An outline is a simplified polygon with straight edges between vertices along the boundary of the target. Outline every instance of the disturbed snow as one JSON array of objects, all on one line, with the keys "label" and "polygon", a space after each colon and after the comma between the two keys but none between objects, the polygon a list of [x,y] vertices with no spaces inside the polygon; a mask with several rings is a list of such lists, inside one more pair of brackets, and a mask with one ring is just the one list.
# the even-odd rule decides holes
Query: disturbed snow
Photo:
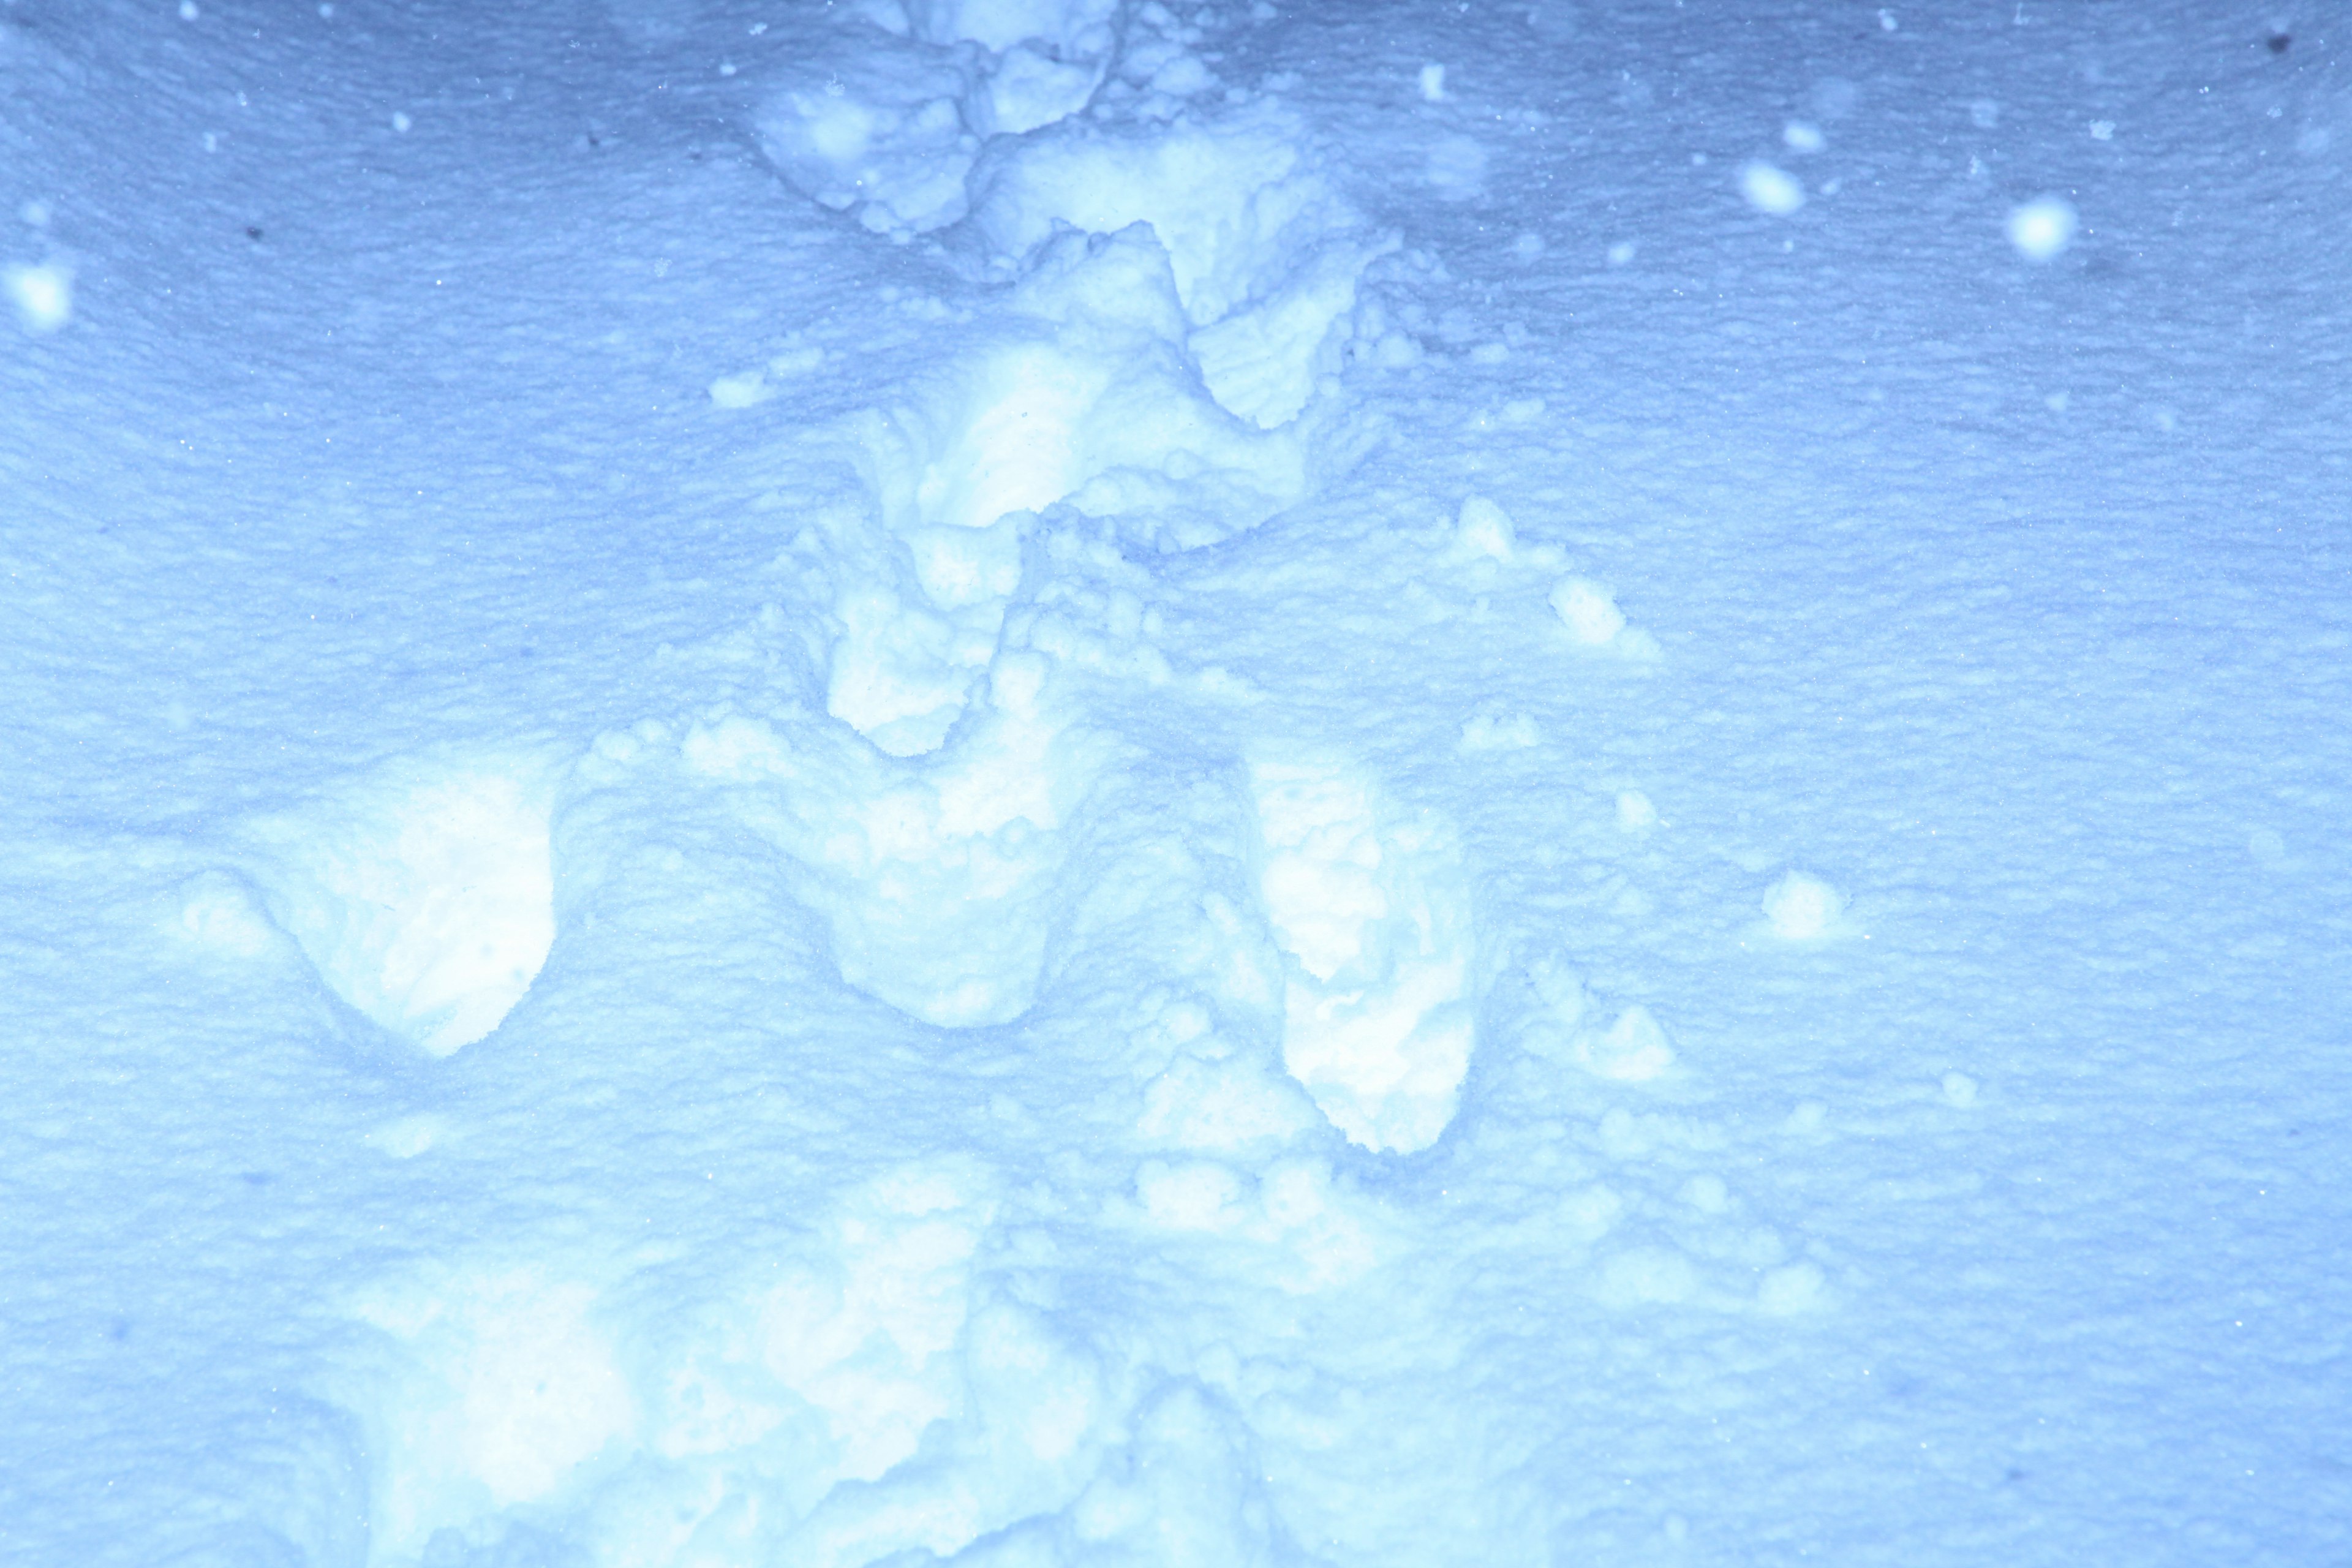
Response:
[{"label": "disturbed snow", "polygon": [[2314,1561],[2346,1517],[2342,1226],[2345,670],[2342,203],[2352,109],[2327,37],[2189,16],[1557,5],[1168,10],[1107,0],[607,0],[486,21],[459,5],[12,5],[0,9],[15,353],[0,426],[12,617],[7,1201],[0,1288],[15,1414],[0,1444],[0,1540],[27,1561],[364,1565]]}]

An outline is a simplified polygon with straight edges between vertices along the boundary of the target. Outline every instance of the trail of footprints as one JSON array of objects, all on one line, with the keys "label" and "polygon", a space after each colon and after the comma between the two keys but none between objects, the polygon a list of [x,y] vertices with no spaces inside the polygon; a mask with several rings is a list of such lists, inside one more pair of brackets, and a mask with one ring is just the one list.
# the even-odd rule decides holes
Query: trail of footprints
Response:
[{"label": "trail of footprints", "polygon": [[[801,868],[800,886],[830,923],[842,977],[931,1025],[1006,1023],[1034,1003],[1071,813],[1109,777],[1115,744],[1094,731],[1058,669],[1177,679],[1144,627],[1150,578],[1127,558],[1213,543],[1302,500],[1347,440],[1332,376],[1354,331],[1358,278],[1395,239],[1373,236],[1322,175],[1305,128],[1265,101],[1191,114],[1182,102],[1214,85],[1172,21],[1156,27],[1100,0],[866,5],[766,101],[758,129],[779,170],[804,195],[899,235],[949,228],[1003,286],[979,342],[891,405],[849,422],[868,504],[816,528],[834,634],[823,674],[825,724],[791,708],[609,734],[580,761],[478,757],[407,765],[250,834],[268,908],[342,999],[395,1037],[443,1056],[485,1037],[528,988],[553,941],[549,819],[567,790],[649,761],[652,732],[684,776],[730,786],[748,819]],[[1373,1148],[1424,1147],[1443,1127],[1466,1052],[1466,1026],[1423,1025],[1467,998],[1469,917],[1443,825],[1376,822],[1377,785],[1341,757],[1242,759],[1268,852],[1260,913],[1300,966],[1284,1006],[1291,1067],[1343,1131]],[[1079,573],[1136,579],[1088,608],[1076,603],[1045,535],[1081,535]],[[1080,114],[1108,81],[1126,89],[1122,113]],[[1318,897],[1353,900],[1338,925],[1309,912]]]},{"label": "trail of footprints", "polygon": [[[1307,1150],[1321,1121],[1368,1150],[1409,1152],[1434,1144],[1458,1108],[1486,977],[1469,880],[1452,824],[1402,805],[1349,755],[1270,736],[1239,757],[1197,845],[1169,847],[1139,892],[1076,860],[1073,824],[1116,803],[1129,742],[1087,709],[1085,680],[1113,676],[1204,701],[1233,695],[1222,671],[1177,668],[1155,646],[1148,558],[1223,540],[1308,497],[1357,438],[1334,378],[1360,327],[1359,282],[1395,238],[1372,233],[1324,176],[1308,131],[1268,101],[1224,102],[1191,30],[1159,8],[1087,0],[868,0],[767,100],[757,131],[789,184],[883,236],[938,235],[995,288],[971,347],[841,433],[866,480],[865,506],[814,519],[796,545],[828,594],[831,637],[806,697],[644,721],[574,756],[473,756],[408,763],[242,835],[238,868],[190,884],[184,934],[250,956],[292,941],[340,999],[406,1047],[445,1057],[488,1036],[531,985],[555,941],[556,823],[583,793],[709,791],[781,858],[796,896],[823,917],[841,980],[931,1026],[1008,1024],[1035,1005],[1077,907],[1150,931],[1171,970],[1134,1030],[1150,1059],[1136,1136],[1153,1153],[1106,1221],[1243,1247],[1285,1291],[1312,1295],[1376,1267],[1393,1222]],[[382,1283],[352,1308],[394,1352],[332,1390],[383,1434],[376,1541],[394,1559],[497,1550],[497,1513],[625,1474],[644,1505],[613,1561],[862,1563],[904,1550],[951,1555],[1000,1531],[976,1562],[1052,1563],[1129,1542],[1143,1562],[1162,1520],[1182,1516],[1203,1561],[1261,1562],[1280,1546],[1239,1409],[1280,1430],[1245,1366],[1208,1358],[1177,1379],[1070,1331],[979,1272],[981,1244],[1013,1209],[997,1173],[946,1155],[836,1194],[824,1235],[782,1275],[694,1303],[656,1365],[614,1342],[590,1306],[614,1281],[575,1264],[459,1261]],[[1673,1049],[1644,1009],[1595,1023],[1572,979],[1538,968],[1538,1044],[1599,1077],[1639,1082],[1669,1070]],[[1559,573],[1559,553],[1520,545],[1501,509],[1472,497],[1445,550],[1465,571]],[[1604,586],[1567,576],[1551,595],[1571,643],[1644,651]],[[1633,1250],[1600,1278],[1602,1300],[1671,1300],[1690,1290],[1680,1257]],[[1526,721],[1483,716],[1464,730],[1465,751],[1531,744]],[[1775,922],[1823,924],[1822,896],[1794,885],[1776,894]],[[383,1147],[412,1158],[434,1139],[406,1125]],[[755,403],[740,380],[713,392],[722,409]]]}]

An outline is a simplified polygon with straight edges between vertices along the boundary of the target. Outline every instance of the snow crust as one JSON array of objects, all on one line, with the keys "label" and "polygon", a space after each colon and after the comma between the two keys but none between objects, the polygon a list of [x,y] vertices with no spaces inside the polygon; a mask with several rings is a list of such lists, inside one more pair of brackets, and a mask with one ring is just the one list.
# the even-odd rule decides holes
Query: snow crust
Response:
[{"label": "snow crust", "polygon": [[336,1568],[1049,1568],[1485,1563],[2320,1562],[2338,1547],[2346,1311],[2342,943],[2352,637],[2342,579],[2345,104],[2324,23],[2164,7],[1838,17],[1717,5],[1182,5],[1150,0],[614,0],[555,10],[348,0],[284,11],[0,3],[1,552],[13,788],[1,801],[1,1247],[0,1556],[29,1562]]}]

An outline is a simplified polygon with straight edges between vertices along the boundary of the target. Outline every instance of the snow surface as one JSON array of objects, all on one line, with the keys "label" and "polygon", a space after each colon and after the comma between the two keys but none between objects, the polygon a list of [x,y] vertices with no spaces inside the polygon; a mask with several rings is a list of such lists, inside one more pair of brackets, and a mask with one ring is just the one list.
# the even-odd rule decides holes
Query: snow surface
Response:
[{"label": "snow surface", "polygon": [[0,891],[0,1557],[23,1563],[441,1568],[918,1564],[2323,1563],[2352,1554],[2352,99],[2339,18],[2321,5],[1849,5],[1631,0],[1172,5],[1111,0],[0,1],[0,646],[11,762]]}]

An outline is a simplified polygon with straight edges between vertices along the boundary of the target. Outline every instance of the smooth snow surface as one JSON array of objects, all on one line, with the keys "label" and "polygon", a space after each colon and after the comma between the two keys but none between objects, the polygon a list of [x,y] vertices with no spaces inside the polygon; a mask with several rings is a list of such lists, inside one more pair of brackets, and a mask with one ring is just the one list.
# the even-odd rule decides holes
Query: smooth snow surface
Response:
[{"label": "smooth snow surface", "polygon": [[2352,714],[2352,40],[2325,6],[1732,5],[1726,0],[1164,5],[1160,0],[0,1],[0,644],[12,785],[1,805],[0,1560],[111,1568],[1239,1568],[1250,1564],[2315,1564],[2352,1552],[2351,1120]]}]

